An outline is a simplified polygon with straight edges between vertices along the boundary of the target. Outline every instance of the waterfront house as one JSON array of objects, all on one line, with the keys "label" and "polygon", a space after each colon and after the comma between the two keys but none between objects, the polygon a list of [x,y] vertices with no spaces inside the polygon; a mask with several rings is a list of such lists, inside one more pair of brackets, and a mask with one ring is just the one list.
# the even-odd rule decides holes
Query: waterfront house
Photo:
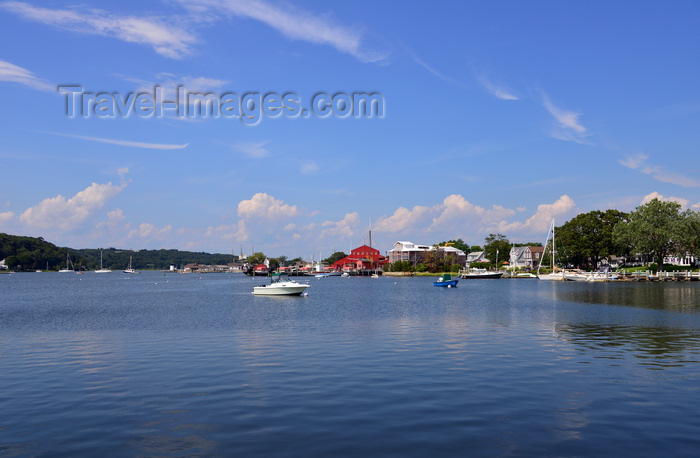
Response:
[{"label": "waterfront house", "polygon": [[[416,244],[406,241],[397,241],[389,252],[389,262],[406,261],[415,266],[419,263],[424,262],[428,253],[436,249],[434,246]],[[447,256],[453,256],[455,264],[459,264],[463,266],[467,263],[467,256],[464,251],[451,246],[442,246],[436,248]]]},{"label": "waterfront house", "polygon": [[406,241],[396,241],[392,250],[388,251],[389,258],[389,262],[393,263],[399,261],[409,261],[413,267],[425,259],[425,253],[430,251],[431,246],[427,245],[421,245]]},{"label": "waterfront house", "polygon": [[511,248],[509,261],[510,265],[510,268],[523,268],[536,269],[539,265],[544,251],[544,247],[538,246],[523,246],[519,247],[515,247]]},{"label": "waterfront house", "polygon": [[487,263],[491,262],[485,257],[485,252],[483,251],[478,251],[474,252],[470,252],[467,256],[466,261],[467,265],[469,265],[472,263],[477,262]]}]

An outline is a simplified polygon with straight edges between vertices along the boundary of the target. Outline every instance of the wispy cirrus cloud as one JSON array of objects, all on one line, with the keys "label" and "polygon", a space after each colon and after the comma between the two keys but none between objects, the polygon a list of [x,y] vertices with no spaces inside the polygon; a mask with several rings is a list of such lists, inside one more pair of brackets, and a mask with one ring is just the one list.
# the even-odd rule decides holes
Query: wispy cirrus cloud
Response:
[{"label": "wispy cirrus cloud", "polygon": [[270,155],[270,153],[266,146],[268,142],[264,140],[263,142],[251,143],[240,143],[233,146],[234,149],[250,157],[255,158],[264,158]]},{"label": "wispy cirrus cloud", "polygon": [[47,91],[56,91],[56,85],[51,84],[47,81],[36,76],[31,71],[13,64],[6,61],[0,60],[0,81],[12,82],[21,84],[30,88]]},{"label": "wispy cirrus cloud", "polygon": [[512,91],[503,85],[499,85],[495,83],[484,73],[480,73],[475,75],[477,81],[488,93],[497,98],[503,100],[521,100],[518,96],[514,95]]},{"label": "wispy cirrus cloud", "polygon": [[422,59],[411,49],[407,47],[405,47],[410,57],[418,64],[425,69],[430,73],[439,78],[451,84],[462,87],[463,85],[461,82],[437,70]]},{"label": "wispy cirrus cloud", "polygon": [[231,82],[223,79],[200,76],[178,75],[171,73],[164,72],[154,75],[152,79],[143,79],[121,74],[115,75],[127,81],[136,84],[138,92],[151,92],[157,84],[162,88],[164,100],[175,100],[177,96],[178,86],[180,86],[189,93],[199,92],[200,93],[207,93],[219,90]]},{"label": "wispy cirrus cloud", "polygon": [[340,52],[348,54],[365,63],[378,62],[387,58],[389,53],[380,51],[370,51],[364,42],[364,34],[360,28],[341,25],[328,14],[321,15],[296,7],[286,4],[282,6],[259,0],[226,0],[222,1],[214,0],[179,0],[182,5],[194,13],[208,15],[212,18],[218,17],[222,14],[256,20],[269,26],[288,38],[323,45],[331,46]]},{"label": "wispy cirrus cloud", "polygon": [[646,163],[650,156],[639,152],[639,154],[626,157],[619,160],[619,163],[625,167],[638,171],[644,174],[649,175],[655,180],[676,185],[683,187],[700,187],[700,180],[690,178],[682,174],[667,171],[658,166]]},{"label": "wispy cirrus cloud", "polygon": [[170,58],[179,59],[191,53],[191,45],[197,41],[195,37],[184,25],[187,21],[166,21],[158,17],[138,16],[121,16],[102,10],[83,7],[76,7],[69,9],[55,9],[39,7],[23,2],[11,1],[0,3],[0,8],[26,19],[70,31],[110,37],[131,43],[149,46],[160,55]]},{"label": "wispy cirrus cloud", "polygon": [[45,132],[49,134],[66,137],[107,144],[148,149],[163,150],[174,150],[183,149],[189,146],[189,143],[181,144],[165,144],[157,143],[139,142],[107,138],[83,136],[78,135],[50,132]]},{"label": "wispy cirrus cloud", "polygon": [[542,103],[545,108],[555,120],[557,125],[549,134],[554,138],[566,141],[573,141],[582,144],[593,144],[585,139],[589,136],[586,128],[580,123],[579,118],[582,114],[571,111],[562,109],[554,105],[549,98],[547,94],[542,92]]}]

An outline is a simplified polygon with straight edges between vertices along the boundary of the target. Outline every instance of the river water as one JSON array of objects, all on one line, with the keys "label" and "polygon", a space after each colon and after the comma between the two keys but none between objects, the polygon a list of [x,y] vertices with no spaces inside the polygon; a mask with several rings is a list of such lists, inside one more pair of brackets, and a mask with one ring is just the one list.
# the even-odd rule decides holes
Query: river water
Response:
[{"label": "river water", "polygon": [[0,456],[617,456],[698,456],[700,445],[700,282],[591,284],[572,282],[545,282],[531,279],[461,280],[457,288],[433,288],[433,278],[310,278],[307,297],[255,297],[251,287],[266,280],[234,274],[165,274],[161,272],[88,274],[44,273],[0,275]]}]

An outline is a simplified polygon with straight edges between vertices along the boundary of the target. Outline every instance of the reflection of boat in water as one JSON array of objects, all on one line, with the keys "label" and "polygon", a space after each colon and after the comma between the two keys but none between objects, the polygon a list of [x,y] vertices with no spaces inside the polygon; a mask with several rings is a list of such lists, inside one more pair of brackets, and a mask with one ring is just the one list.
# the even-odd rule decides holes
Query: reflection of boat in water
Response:
[{"label": "reflection of boat in water", "polygon": [[284,295],[299,296],[303,294],[306,289],[310,287],[310,285],[301,283],[291,280],[283,274],[276,273],[271,275],[270,285],[265,285],[255,286],[253,289],[253,295]]},{"label": "reflection of boat in water", "polygon": [[489,271],[483,268],[471,268],[471,269],[460,271],[459,278],[466,279],[497,279],[503,276],[503,271]]},{"label": "reflection of boat in water", "polygon": [[439,277],[438,281],[434,282],[434,286],[447,287],[456,287],[458,282],[459,281],[451,278],[451,274],[445,274],[441,277]]}]

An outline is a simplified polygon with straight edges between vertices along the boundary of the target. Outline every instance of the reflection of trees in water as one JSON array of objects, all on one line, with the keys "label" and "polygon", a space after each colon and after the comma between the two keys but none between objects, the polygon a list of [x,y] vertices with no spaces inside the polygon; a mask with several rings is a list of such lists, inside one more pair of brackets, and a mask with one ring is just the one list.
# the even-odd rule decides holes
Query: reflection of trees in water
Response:
[{"label": "reflection of trees in water", "polygon": [[558,326],[557,330],[560,337],[583,349],[604,353],[597,357],[613,359],[622,359],[629,355],[644,360],[642,364],[651,366],[655,369],[662,369],[666,367],[683,366],[700,363],[700,332],[693,330],[660,327],[589,324],[567,324]]},{"label": "reflection of trees in water", "polygon": [[700,313],[700,284],[692,282],[662,283],[622,283],[614,284],[610,283],[593,285],[587,284],[565,284],[569,288],[557,288],[555,293],[558,300],[588,303],[632,306],[665,310],[688,313]]}]

